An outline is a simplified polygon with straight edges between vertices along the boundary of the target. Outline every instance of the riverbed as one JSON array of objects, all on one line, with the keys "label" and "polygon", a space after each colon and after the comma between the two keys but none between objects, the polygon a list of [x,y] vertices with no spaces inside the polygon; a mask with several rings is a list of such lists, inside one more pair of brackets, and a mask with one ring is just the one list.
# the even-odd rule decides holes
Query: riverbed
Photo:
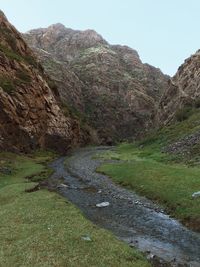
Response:
[{"label": "riverbed", "polygon": [[[112,231],[119,239],[124,241],[143,252],[152,261],[160,262],[160,267],[167,263],[170,266],[177,266],[200,267],[200,234],[190,230],[164,212],[161,207],[144,197],[142,197],[131,191],[113,183],[109,177],[96,172],[97,167],[106,161],[99,159],[95,156],[110,149],[109,147],[90,147],[76,150],[68,157],[63,157],[54,161],[51,165],[55,172],[51,177],[50,181],[59,193],[77,206],[87,218],[99,226]],[[97,206],[105,201],[107,203],[103,208]]]}]

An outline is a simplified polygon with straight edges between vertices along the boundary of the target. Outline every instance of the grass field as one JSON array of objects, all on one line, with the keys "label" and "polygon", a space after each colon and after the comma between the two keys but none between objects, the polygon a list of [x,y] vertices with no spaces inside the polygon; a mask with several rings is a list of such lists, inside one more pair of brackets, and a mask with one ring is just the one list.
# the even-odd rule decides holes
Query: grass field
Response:
[{"label": "grass field", "polygon": [[[42,180],[49,172],[45,165],[48,160],[52,158],[51,154],[38,153],[31,156],[19,156],[12,154],[0,153],[0,171],[4,170],[0,175],[0,242],[0,266],[5,267],[17,266],[24,267],[30,266],[41,267],[49,266],[70,267],[90,267],[94,266],[105,267],[109,266],[118,267],[126,267],[130,266],[137,267],[145,267],[150,266],[141,254],[135,250],[130,248],[125,244],[117,240],[111,233],[97,227],[84,218],[80,211],[67,201],[55,193],[50,192],[46,190],[41,190],[30,193],[24,192],[37,184],[24,179],[28,176],[34,180]],[[89,236],[91,241],[83,240],[82,236]],[[3,174],[6,170],[7,174]]]},{"label": "grass field", "polygon": [[117,164],[104,164],[97,170],[111,176],[114,181],[135,191],[149,198],[154,200],[163,206],[170,214],[183,222],[188,226],[200,232],[200,198],[196,199],[192,199],[192,194],[200,190],[200,170],[199,166],[200,152],[200,146],[196,145],[190,148],[190,153],[185,155],[175,154],[168,154],[162,152],[163,147],[199,130],[199,124],[200,114],[198,110],[197,112],[191,115],[188,119],[157,131],[155,131],[142,141],[134,144],[122,144],[118,146],[116,150],[105,153],[103,157],[107,159],[122,160]]}]

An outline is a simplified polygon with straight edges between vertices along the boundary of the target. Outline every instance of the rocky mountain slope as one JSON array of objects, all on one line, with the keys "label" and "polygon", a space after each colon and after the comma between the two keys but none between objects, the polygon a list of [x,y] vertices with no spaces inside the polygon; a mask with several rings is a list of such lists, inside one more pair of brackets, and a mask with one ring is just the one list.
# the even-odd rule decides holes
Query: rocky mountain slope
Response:
[{"label": "rocky mountain slope", "polygon": [[200,51],[197,51],[196,53],[187,59],[185,61],[179,68],[176,74],[169,82],[169,86],[164,92],[159,103],[157,121],[157,125],[162,128],[161,131],[165,133],[165,140],[168,139],[168,143],[164,150],[164,151],[175,154],[180,155],[189,161],[199,163],[200,147]]},{"label": "rocky mountain slope", "polygon": [[193,107],[200,107],[200,50],[193,55],[187,59],[185,61],[179,68],[175,76],[170,80],[168,88],[165,91],[161,99],[159,106],[159,115],[160,113],[159,120],[160,124],[167,124],[171,122],[171,121],[175,121],[179,111],[183,113],[189,111]]},{"label": "rocky mountain slope", "polygon": [[46,28],[38,29],[29,31],[24,37],[29,44],[36,52],[47,73],[55,80],[63,102],[72,109],[76,109],[80,116],[96,129],[103,143],[135,137],[142,134],[152,126],[152,122],[156,112],[156,106],[161,95],[167,86],[168,76],[163,75],[161,71],[147,64],[142,63],[137,52],[127,46],[111,45],[93,30],[77,31],[67,28],[61,24],[56,24]]},{"label": "rocky mountain slope", "polygon": [[57,100],[58,94],[54,86],[54,93],[52,90],[49,79],[44,73],[43,69],[31,50],[27,45],[17,30],[9,23],[4,14],[0,11],[0,150],[27,151],[40,147],[44,148],[61,149],[65,150],[80,143],[83,137],[80,128],[79,122],[69,116],[64,116],[63,112],[59,106]]}]

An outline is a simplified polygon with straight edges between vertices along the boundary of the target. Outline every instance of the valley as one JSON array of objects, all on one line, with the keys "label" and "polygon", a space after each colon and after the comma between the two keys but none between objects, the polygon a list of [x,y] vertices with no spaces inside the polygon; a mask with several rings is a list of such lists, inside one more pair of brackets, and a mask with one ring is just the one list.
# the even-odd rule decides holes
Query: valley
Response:
[{"label": "valley", "polygon": [[93,30],[74,30],[59,23],[21,33],[12,25],[1,10],[0,15],[0,217],[0,266],[5,267],[15,266],[104,267],[110,266],[117,267],[200,267],[200,93],[200,55],[199,50],[187,59],[179,68],[174,77],[170,77],[157,68],[142,62],[137,51],[125,45],[113,45],[106,41],[100,34]]},{"label": "valley", "polygon": [[[26,156],[17,156],[11,153],[0,154],[2,168],[0,182],[1,215],[4,219],[0,222],[4,230],[1,234],[1,249],[2,253],[1,260],[7,267],[17,260],[20,266],[22,260],[27,265],[44,266],[44,258],[47,267],[56,264],[63,267],[66,260],[72,266],[86,266],[94,264],[100,266],[99,262],[101,257],[102,265],[129,266],[192,266],[198,266],[199,258],[200,235],[187,229],[166,213],[167,211],[181,220],[180,213],[165,208],[172,208],[166,198],[162,199],[162,193],[169,197],[172,190],[174,208],[182,209],[187,207],[184,213],[190,214],[190,222],[195,221],[195,215],[199,214],[199,199],[192,200],[190,189],[194,181],[187,180],[187,175],[182,186],[177,190],[175,182],[170,184],[170,178],[178,178],[173,168],[184,175],[189,171],[165,164],[166,171],[162,162],[162,171],[159,163],[147,156],[143,157],[133,145],[124,144],[119,147],[89,147],[76,150],[68,156],[57,159],[58,155],[51,152],[39,151]],[[95,205],[104,201],[109,203],[109,207],[99,208]],[[128,243],[129,247],[116,239],[113,235],[101,228],[109,230],[122,241]],[[108,177],[98,173],[102,171],[110,175],[116,183],[112,182]],[[161,177],[162,172],[167,178],[163,184]],[[141,255],[132,248],[137,248],[145,254]],[[147,166],[146,173],[152,176],[145,176],[145,164],[152,164]],[[84,213],[82,214],[71,203],[75,204]],[[149,197],[157,202],[152,202],[143,196]],[[157,186],[161,186],[163,190],[156,191]],[[191,174],[195,174],[193,167],[191,167]],[[200,170],[196,168],[197,178]],[[44,241],[46,245],[46,250],[43,250]],[[199,231],[197,222],[195,230]],[[196,224],[188,224],[190,228]],[[159,175],[154,171],[159,169]],[[176,199],[181,202],[176,204]],[[23,258],[20,256],[23,250]],[[149,264],[144,258],[148,258]],[[119,176],[123,178],[120,182]],[[137,191],[139,195],[131,190]],[[190,205],[186,206],[188,200]],[[139,180],[135,177],[140,176]],[[94,223],[90,223],[88,219]]]},{"label": "valley", "polygon": [[[49,181],[57,183],[57,189],[60,194],[74,203],[81,209],[86,216],[96,224],[111,231],[122,240],[126,242],[132,247],[136,247],[143,251],[154,266],[166,266],[165,264],[172,266],[198,266],[199,258],[200,234],[188,230],[179,223],[167,215],[163,208],[144,197],[138,195],[129,189],[136,189],[141,195],[141,191],[137,190],[143,182],[144,186],[143,195],[149,196],[145,186],[150,187],[149,180],[158,179],[157,173],[152,173],[152,169],[146,167],[146,171],[152,174],[152,179],[146,179],[141,170],[138,170],[137,163],[132,160],[123,159],[121,163],[117,163],[118,159],[112,155],[117,154],[114,147],[111,151],[108,147],[91,147],[75,151],[71,156],[66,159],[60,159],[54,162],[52,166],[55,172]],[[127,190],[113,183],[107,176],[97,173],[95,169],[103,171],[113,177],[115,182],[120,182],[119,177],[123,180],[122,185],[130,185]],[[196,206],[195,214],[199,214],[199,204],[198,200],[192,207],[189,207],[191,212]],[[109,203],[108,207],[99,208],[95,205],[104,202]],[[174,190],[179,198],[179,193],[171,182],[169,190]],[[154,190],[159,184],[159,180],[153,184]],[[162,184],[163,191],[166,192],[167,186]],[[186,202],[188,197],[186,196],[180,200]],[[140,161],[144,170],[146,164]],[[127,181],[127,174],[129,170],[129,184]],[[131,187],[131,181],[137,185]],[[135,181],[134,176],[141,177]],[[120,167],[125,169],[120,172]],[[156,190],[151,191],[156,195]],[[102,163],[107,165],[100,167]],[[174,206],[179,206],[175,202]],[[162,194],[161,189],[158,193]],[[106,155],[111,155],[111,157],[105,156]],[[59,180],[60,176],[63,179]]]},{"label": "valley", "polygon": [[[2,175],[2,168],[0,174],[0,215],[1,217],[0,226],[2,230],[0,234],[0,266],[66,266],[66,261],[68,266],[120,266],[149,267],[150,265],[139,252],[125,245],[114,237],[111,233],[100,228],[88,221],[74,205],[54,192],[49,192],[44,184],[39,191],[35,189],[39,181],[42,183],[50,174],[47,164],[51,160],[57,155],[47,152],[38,152],[28,156],[17,156],[11,153],[0,153],[0,161],[3,166],[6,173]],[[91,241],[84,240],[84,236],[90,236]]]}]

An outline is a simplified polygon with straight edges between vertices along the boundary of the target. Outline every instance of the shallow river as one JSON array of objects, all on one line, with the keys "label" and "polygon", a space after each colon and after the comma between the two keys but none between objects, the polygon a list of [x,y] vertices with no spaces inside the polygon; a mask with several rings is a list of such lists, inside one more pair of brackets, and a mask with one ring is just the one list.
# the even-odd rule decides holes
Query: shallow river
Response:
[{"label": "shallow river", "polygon": [[[109,148],[103,147],[78,149],[68,158],[61,158],[52,163],[55,172],[50,179],[51,183],[56,185],[58,192],[81,209],[85,216],[93,222],[98,225],[113,232],[118,238],[125,241],[131,246],[137,247],[140,251],[145,252],[148,258],[156,258],[156,262],[159,257],[160,266],[166,266],[163,262],[167,262],[169,266],[183,266],[200,267],[200,234],[191,231],[187,229],[175,220],[164,214],[161,208],[149,200],[134,193],[115,184],[106,176],[95,172],[96,168],[104,161],[102,160],[94,159],[96,154],[101,153]],[[95,207],[100,202],[109,202],[109,206],[102,208]]]}]

